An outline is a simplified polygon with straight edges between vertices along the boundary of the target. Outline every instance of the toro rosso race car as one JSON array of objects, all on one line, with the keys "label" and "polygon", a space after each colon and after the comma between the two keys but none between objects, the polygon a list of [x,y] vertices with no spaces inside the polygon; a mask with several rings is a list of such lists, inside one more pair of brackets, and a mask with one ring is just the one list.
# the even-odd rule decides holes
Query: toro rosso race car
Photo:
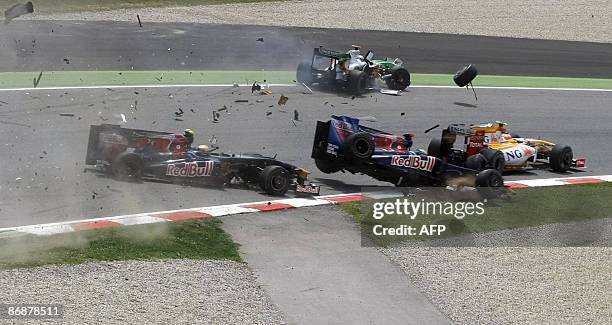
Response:
[{"label": "toro rosso race car", "polygon": [[234,154],[214,153],[205,144],[195,149],[190,147],[190,142],[184,135],[163,132],[122,128],[116,125],[103,124],[97,126],[91,125],[86,160],[86,165],[93,165],[121,180],[155,179],[164,181],[217,186],[239,183],[250,185],[258,185],[262,190],[271,195],[283,195],[292,187],[297,193],[319,194],[320,187],[305,183],[309,172],[304,169],[279,161],[272,157],[266,157],[259,154]]},{"label": "toro rosso race car", "polygon": [[403,90],[410,85],[410,75],[402,61],[398,58],[392,60],[388,58],[382,59],[373,59],[374,54],[369,50],[363,57],[358,46],[354,46],[354,48],[346,52],[338,52],[321,47],[313,49],[312,60],[299,64],[297,71],[297,81],[308,86],[315,85],[333,87],[347,90],[356,95],[361,95],[369,88],[374,87],[377,80],[383,81],[390,90]]},{"label": "toro rosso race car", "polygon": [[362,173],[381,181],[392,183],[398,186],[448,186],[454,178],[472,179],[471,185],[480,188],[498,188],[503,187],[503,179],[500,173],[494,169],[479,171],[450,163],[438,157],[433,156],[420,149],[411,150],[413,134],[406,134],[401,136],[388,133],[360,125],[358,119],[345,116],[332,116],[330,120],[326,122],[318,121],[312,152],[312,156],[318,169],[325,173],[332,173],[345,170],[354,173]]},{"label": "toro rosso race car", "polygon": [[[432,139],[428,148],[429,154],[472,169],[481,170],[488,168],[493,168],[501,172],[506,171],[524,170],[529,168],[550,167],[553,171],[564,172],[571,168],[586,168],[586,158],[574,159],[572,148],[566,145],[558,144],[543,140],[524,138],[508,132],[506,128],[506,123],[498,122],[474,125],[452,124],[442,131],[442,138]],[[458,136],[464,137],[462,148],[453,148]]]}]

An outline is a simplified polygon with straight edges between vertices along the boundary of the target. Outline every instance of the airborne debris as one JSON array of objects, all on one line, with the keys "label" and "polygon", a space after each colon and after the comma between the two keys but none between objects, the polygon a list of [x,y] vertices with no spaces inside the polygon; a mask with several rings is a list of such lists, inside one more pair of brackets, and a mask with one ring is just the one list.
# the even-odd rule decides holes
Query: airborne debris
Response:
[{"label": "airborne debris", "polygon": [[74,117],[74,114],[72,113],[61,113],[58,115],[62,116],[67,117]]},{"label": "airborne debris", "polygon": [[287,102],[289,98],[288,97],[283,95],[282,93],[278,101],[278,105],[285,105]]},{"label": "airborne debris", "polygon": [[213,121],[214,123],[218,123],[219,121],[220,113],[218,111],[214,111],[212,112],[213,114]]},{"label": "airborne debris", "polygon": [[248,103],[248,100],[244,99],[239,99],[234,101],[237,103]]},{"label": "airborne debris", "polygon": [[259,42],[264,42],[264,38],[262,37],[258,38],[255,40]]},{"label": "airborne debris", "polygon": [[299,119],[299,112],[296,110],[294,110],[294,116],[293,120],[297,121],[301,121]]},{"label": "airborne debris", "polygon": [[64,58],[63,60],[66,64],[70,64],[70,62],[68,58]]},{"label": "airborne debris", "polygon": [[300,83],[301,87],[302,85],[303,87],[306,91],[303,91],[304,94],[312,94],[313,92],[311,88],[309,87],[304,83]]},{"label": "airborne debris", "polygon": [[266,111],[266,116],[270,116],[273,112],[272,111],[268,111],[267,113]]},{"label": "airborne debris", "polygon": [[397,96],[401,96],[402,92],[401,90],[394,90],[386,89],[382,89],[381,88],[380,93],[384,94]]},{"label": "airborne debris", "polygon": [[34,11],[33,5],[31,1],[28,2],[24,4],[16,4],[10,8],[5,11],[5,23],[8,23],[7,24],[13,19],[18,17],[29,13],[33,13]]},{"label": "airborne debris", "polygon": [[222,106],[224,107],[218,109],[217,112],[226,111],[228,109],[226,105]]},{"label": "airborne debris", "polygon": [[177,112],[174,112],[175,116],[179,117],[183,115],[184,113],[184,111],[179,107]]},{"label": "airborne debris", "polygon": [[137,15],[137,19],[140,27],[142,27],[142,23],[140,18],[138,14]]},{"label": "airborne debris", "polygon": [[256,91],[260,91],[261,89],[261,84],[260,86],[256,80],[252,85],[252,86],[251,90],[253,94]]}]

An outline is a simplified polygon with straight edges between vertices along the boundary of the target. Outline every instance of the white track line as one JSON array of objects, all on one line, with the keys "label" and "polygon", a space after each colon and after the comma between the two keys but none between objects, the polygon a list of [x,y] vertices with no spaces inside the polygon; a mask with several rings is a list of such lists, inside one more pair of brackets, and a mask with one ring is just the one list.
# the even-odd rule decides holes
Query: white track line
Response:
[{"label": "white track line", "polygon": [[[88,86],[69,86],[59,87],[15,88],[0,88],[0,92],[17,91],[55,90],[86,89],[99,89],[144,88],[185,88],[208,87],[232,87],[234,84],[206,84],[202,85],[190,84],[176,84],[160,85],[110,85]],[[481,86],[477,86],[478,89],[511,90],[528,90],[551,91],[578,91],[601,92],[612,92],[612,89],[601,89],[579,88],[553,88],[531,87],[509,87]],[[438,86],[414,85],[407,88],[428,88],[451,89],[462,89],[455,86]],[[296,86],[293,84],[270,84],[270,86],[279,87],[287,87]],[[243,84],[239,87],[250,87],[250,84]]]}]

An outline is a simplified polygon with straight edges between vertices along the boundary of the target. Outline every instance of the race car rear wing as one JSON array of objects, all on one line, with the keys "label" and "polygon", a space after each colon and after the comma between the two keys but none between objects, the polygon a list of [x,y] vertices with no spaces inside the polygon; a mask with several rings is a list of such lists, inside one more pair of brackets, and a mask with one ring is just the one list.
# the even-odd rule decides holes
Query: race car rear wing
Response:
[{"label": "race car rear wing", "polygon": [[341,52],[336,51],[324,48],[321,46],[318,48],[314,48],[313,53],[316,56],[321,56],[335,59],[339,59],[341,54]]},{"label": "race car rear wing", "polygon": [[133,139],[145,137],[165,136],[166,135],[170,136],[173,133],[125,128],[118,125],[106,124],[102,124],[100,125],[91,125],[88,142],[87,153],[85,161],[86,165],[95,165],[98,160],[106,160],[107,151],[105,152],[104,147],[110,143],[126,146]]}]

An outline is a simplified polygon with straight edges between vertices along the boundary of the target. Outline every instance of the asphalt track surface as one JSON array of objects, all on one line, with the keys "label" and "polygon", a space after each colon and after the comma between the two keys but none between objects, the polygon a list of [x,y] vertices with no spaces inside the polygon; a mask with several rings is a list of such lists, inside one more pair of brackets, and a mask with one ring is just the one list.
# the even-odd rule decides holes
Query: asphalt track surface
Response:
[{"label": "asphalt track surface", "polygon": [[[323,92],[304,94],[296,87],[275,87],[271,96],[252,94],[247,87],[238,88],[208,87],[204,88],[106,89],[10,91],[4,92],[0,108],[1,166],[0,227],[23,225],[127,214],[274,199],[254,189],[195,187],[153,182],[135,183],[120,182],[83,169],[89,125],[103,123],[118,123],[121,119],[117,114],[125,114],[128,127],[179,132],[187,126],[196,130],[196,143],[206,143],[214,134],[223,151],[228,153],[255,152],[277,156],[281,160],[305,167],[313,172],[312,180],[323,185],[322,193],[327,194],[359,190],[360,186],[384,185],[365,176],[339,173],[328,176],[317,171],[310,154],[316,121],[328,119],[330,114],[342,114],[360,117],[373,116],[378,121],[363,123],[373,127],[400,134],[412,131],[417,135],[414,147],[426,147],[432,136],[439,136],[440,129],[422,134],[430,126],[452,122],[477,122],[503,120],[511,123],[511,130],[525,137],[539,137],[571,145],[577,156],[587,156],[588,168],[584,171],[559,174],[544,170],[506,175],[507,180],[518,179],[609,174],[612,130],[609,125],[612,114],[608,107],[612,96],[611,92],[480,89],[478,102],[464,89],[414,88],[397,97],[374,93],[356,99]],[[229,109],[221,114],[219,123],[212,123],[212,111],[225,106]],[[285,107],[276,104],[281,92],[290,98]],[[181,122],[174,119],[174,113],[180,106],[185,112]],[[298,111],[300,121],[292,123],[294,109]],[[236,99],[248,99],[249,103],[235,103]],[[75,116],[59,116],[70,112]]]},{"label": "asphalt track surface", "polygon": [[293,70],[299,62],[311,55],[313,47],[321,45],[342,51],[354,44],[373,49],[378,57],[401,57],[411,72],[426,73],[453,73],[465,64],[474,63],[483,75],[520,75],[612,78],[612,44],[438,34],[330,29],[174,23],[176,24],[146,23],[140,29],[136,21],[132,22],[14,21],[4,26],[0,32],[0,71],[103,70],[170,70],[174,69]]}]

